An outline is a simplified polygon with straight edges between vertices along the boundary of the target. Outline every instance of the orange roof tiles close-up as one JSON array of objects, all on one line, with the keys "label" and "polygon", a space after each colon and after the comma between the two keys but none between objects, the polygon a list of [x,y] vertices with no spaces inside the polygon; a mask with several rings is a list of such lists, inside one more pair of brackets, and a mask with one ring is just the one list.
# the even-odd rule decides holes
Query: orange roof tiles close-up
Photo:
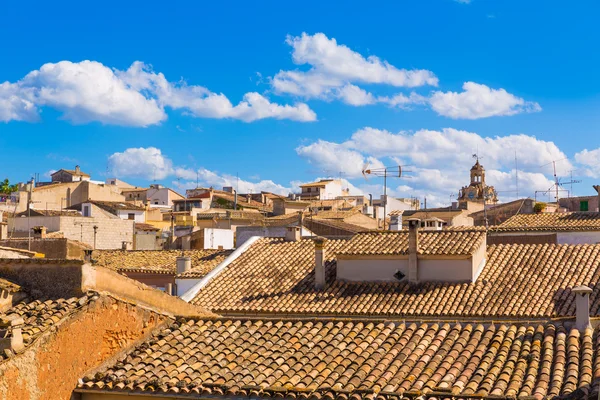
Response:
[{"label": "orange roof tiles close-up", "polygon": [[314,289],[315,246],[312,240],[286,242],[280,239],[262,238],[255,243],[197,293],[192,302],[220,314],[233,315],[358,316],[394,318],[417,317],[456,318],[473,320],[498,319],[510,320],[575,316],[575,301],[571,288],[584,284],[595,290],[590,299],[592,316],[600,315],[600,245],[488,245],[485,265],[474,283],[424,282],[413,284],[406,282],[349,282],[336,280],[336,253],[349,253],[353,241],[329,240],[325,242],[327,286],[321,290]]},{"label": "orange roof tiles close-up", "polygon": [[[471,229],[460,229],[456,230],[450,229],[442,231],[419,231],[419,244],[418,254],[466,255],[471,254],[475,251],[485,242],[486,234],[485,229],[481,228],[471,227]],[[376,231],[358,234],[350,240],[345,248],[336,254],[355,255],[372,255],[376,254],[383,255],[408,255],[408,230],[394,232],[388,231]]]},{"label": "orange roof tiles close-up", "polygon": [[231,250],[215,250],[207,249],[205,250],[185,250],[185,251],[177,250],[95,250],[93,254],[94,265],[107,268],[121,272],[135,272],[159,274],[176,274],[176,259],[183,255],[191,258],[192,266],[192,270],[188,271],[190,276],[203,276],[211,270],[227,256],[231,253]]},{"label": "orange roof tiles close-up", "polygon": [[566,212],[564,213],[551,213],[521,214],[515,215],[499,225],[492,227],[491,230],[500,232],[505,231],[600,231],[600,212]]},{"label": "orange roof tiles close-up", "polygon": [[422,399],[529,398],[594,398],[598,391],[592,384],[594,377],[600,374],[600,361],[594,350],[598,335],[591,328],[582,332],[559,324],[498,324],[416,323],[361,321],[236,320],[228,319],[206,320],[180,319],[155,334],[151,338],[96,373],[85,376],[78,385],[78,391],[100,391],[117,394],[122,393],[202,397],[215,396],[262,398],[266,397],[341,400],[418,398]]}]

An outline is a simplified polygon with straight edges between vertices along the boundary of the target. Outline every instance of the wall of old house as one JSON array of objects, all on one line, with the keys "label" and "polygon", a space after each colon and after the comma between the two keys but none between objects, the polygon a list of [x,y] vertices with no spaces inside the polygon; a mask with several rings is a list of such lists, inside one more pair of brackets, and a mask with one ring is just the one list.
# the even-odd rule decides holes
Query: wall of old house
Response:
[{"label": "wall of old house", "polygon": [[512,244],[557,244],[557,233],[551,233],[527,234],[523,233],[505,234],[488,233],[487,238],[487,245]]},{"label": "wall of old house", "polygon": [[32,193],[33,208],[39,209],[60,210],[70,206],[85,202],[90,199],[100,201],[124,201],[125,197],[120,194],[118,188],[113,185],[98,185],[87,181],[66,183],[43,186],[35,188]]},{"label": "wall of old house", "polygon": [[7,400],[70,400],[77,383],[78,378],[90,371],[132,344],[148,336],[158,325],[167,320],[167,317],[140,307],[116,300],[108,296],[100,296],[74,314],[67,317],[57,324],[57,328],[46,332],[22,353],[15,356],[0,364],[0,398]]},{"label": "wall of old house", "polygon": [[[344,281],[359,282],[398,282],[394,275],[398,271],[403,273],[407,279],[409,273],[408,256],[365,258],[337,257],[337,279]],[[418,257],[418,277],[419,281],[462,282],[475,280],[477,272],[481,265],[481,255],[477,253],[477,261],[472,257]]]},{"label": "wall of old house", "polygon": [[64,238],[45,238],[47,239],[32,238],[30,245],[28,240],[23,238],[17,238],[19,239],[0,240],[0,246],[11,247],[26,250],[30,247],[31,251],[44,254],[45,258],[64,259],[83,259],[85,246],[80,245],[79,242],[75,242]]},{"label": "wall of old house", "polygon": [[18,217],[9,219],[9,230],[24,233],[17,236],[26,236],[29,229],[35,226],[43,226],[47,227],[48,232],[62,232],[65,238],[82,242],[94,248],[94,231],[93,227],[97,225],[96,240],[96,249],[122,249],[122,242],[128,242],[131,247],[133,243],[134,227],[135,222],[130,220],[124,220],[117,218],[108,218],[98,213],[93,214],[97,217],[87,217],[79,216],[77,217],[65,216]]}]

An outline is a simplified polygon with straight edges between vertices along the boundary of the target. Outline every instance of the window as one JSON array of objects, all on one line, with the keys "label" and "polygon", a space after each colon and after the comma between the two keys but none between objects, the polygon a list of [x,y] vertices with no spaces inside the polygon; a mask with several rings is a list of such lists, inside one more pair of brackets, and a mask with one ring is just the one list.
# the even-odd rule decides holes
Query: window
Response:
[{"label": "window", "polygon": [[157,205],[160,203],[157,201],[155,201],[154,204]]},{"label": "window", "polygon": [[90,217],[90,206],[88,205],[84,205],[83,208],[82,213],[84,217]]},{"label": "window", "polygon": [[581,201],[580,202],[580,211],[588,211],[589,209],[589,205],[588,200],[583,200]]},{"label": "window", "polygon": [[135,213],[128,213],[128,219],[131,220],[135,220]]}]

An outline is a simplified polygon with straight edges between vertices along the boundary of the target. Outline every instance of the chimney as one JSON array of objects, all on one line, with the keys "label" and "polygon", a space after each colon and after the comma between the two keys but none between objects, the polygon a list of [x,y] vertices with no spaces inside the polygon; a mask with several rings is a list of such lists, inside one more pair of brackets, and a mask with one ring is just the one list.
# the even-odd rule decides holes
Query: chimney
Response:
[{"label": "chimney", "polygon": [[21,316],[11,315],[0,320],[0,349],[5,355],[9,355],[19,353],[24,349],[24,345],[22,333],[22,328],[24,324],[24,320]]},{"label": "chimney", "polygon": [[325,250],[324,246],[326,239],[322,237],[318,237],[314,239],[315,245],[315,288],[318,290],[324,289],[326,284],[325,265]]},{"label": "chimney", "polygon": [[286,233],[285,240],[288,242],[292,242],[299,241],[301,238],[301,228],[297,226],[288,226],[286,229]]},{"label": "chimney", "polygon": [[247,200],[247,203],[250,203],[251,201],[251,194],[247,194],[246,196]]},{"label": "chimney", "polygon": [[176,262],[176,266],[177,274],[180,274],[185,272],[191,270],[191,257],[185,256],[180,256],[182,257],[177,257]]},{"label": "chimney", "polygon": [[89,263],[93,262],[92,261],[92,254],[93,250],[89,249],[84,249],[84,262]]},{"label": "chimney", "polygon": [[418,257],[417,255],[419,247],[419,236],[418,231],[420,227],[420,219],[416,218],[409,218],[408,221],[408,247],[409,257],[408,261],[409,271],[408,277],[410,283],[418,283]]},{"label": "chimney", "polygon": [[591,327],[589,309],[589,299],[592,289],[586,286],[581,285],[574,288],[572,290],[576,297],[576,328],[581,332],[582,332]]},{"label": "chimney", "polygon": [[37,226],[33,228],[34,236],[34,238],[45,239],[47,235],[47,228],[44,226]]},{"label": "chimney", "polygon": [[302,230],[303,224],[303,219],[304,215],[303,211],[299,211],[298,214],[298,225]]},{"label": "chimney", "polygon": [[600,212],[600,185],[594,185],[593,187],[597,192],[598,194],[597,199],[598,203],[598,207],[595,210]]},{"label": "chimney", "polygon": [[77,165],[76,164],[75,169],[76,174],[78,174],[82,171],[80,171],[80,167],[81,166]]}]

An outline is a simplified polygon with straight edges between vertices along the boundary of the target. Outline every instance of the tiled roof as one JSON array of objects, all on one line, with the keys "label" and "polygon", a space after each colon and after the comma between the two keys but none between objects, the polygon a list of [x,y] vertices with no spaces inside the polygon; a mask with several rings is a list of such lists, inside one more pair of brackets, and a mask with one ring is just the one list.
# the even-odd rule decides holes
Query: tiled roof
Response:
[{"label": "tiled roof", "polygon": [[146,223],[135,223],[135,230],[146,231],[158,231],[161,230],[153,225]]},{"label": "tiled roof", "polygon": [[[450,229],[442,231],[419,231],[419,245],[418,254],[437,255],[468,255],[473,253],[480,248],[486,237],[486,229],[473,227],[468,230],[456,230]],[[392,255],[408,255],[408,230],[394,232],[388,231],[375,231],[358,234],[351,239],[345,249],[341,250],[338,254],[352,255],[373,255],[377,254]]]},{"label": "tiled roof", "polygon": [[0,279],[0,290],[4,290],[10,293],[19,292],[17,291],[21,290],[21,286],[11,281],[1,278]]},{"label": "tiled roof", "polygon": [[495,231],[596,231],[600,230],[600,213],[596,212],[569,212],[565,213],[550,213],[528,214],[519,214],[510,218],[503,223],[492,228]]},{"label": "tiled roof", "polygon": [[[29,345],[42,334],[50,329],[62,320],[90,301],[98,296],[91,292],[79,298],[74,297],[67,299],[47,299],[49,300],[37,299],[32,301],[27,299],[18,303],[4,313],[0,313],[0,321],[9,321],[16,318],[23,318],[24,324],[17,327],[22,329],[23,342],[26,348]],[[8,357],[9,354],[5,352],[0,352],[0,362]],[[10,336],[10,327],[8,333]]]},{"label": "tiled roof", "polygon": [[353,208],[353,210],[345,211],[319,211],[311,214],[315,217],[317,217],[323,219],[344,219],[352,216],[361,212]]},{"label": "tiled roof", "polygon": [[192,269],[181,274],[176,275],[176,278],[181,279],[195,279],[202,278],[216,267],[228,257],[234,250],[222,250],[224,251],[219,251],[207,256],[203,257],[194,264],[192,260]]},{"label": "tiled roof", "polygon": [[559,324],[533,325],[418,323],[273,320],[179,320],[156,334],[129,353],[99,372],[83,377],[78,386],[79,391],[91,390],[178,395],[258,398],[265,397],[329,400],[428,398],[531,398],[546,399],[570,395],[574,398],[596,398],[598,391],[591,385],[600,368],[596,333],[590,329],[582,333]]},{"label": "tiled roof", "polygon": [[192,301],[214,312],[224,314],[266,314],[360,316],[374,316],[399,318],[420,316],[465,318],[470,320],[485,318],[512,320],[522,318],[543,318],[573,316],[575,311],[574,297],[570,289],[583,283],[595,290],[590,299],[591,315],[600,315],[600,245],[488,245],[487,262],[475,283],[426,282],[415,284],[404,282],[345,282],[336,280],[336,253],[346,250],[349,242],[341,240],[325,241],[327,286],[324,290],[316,290],[314,280],[314,244],[312,240],[285,242],[280,239],[263,238],[258,240],[202,289]]},{"label": "tiled roof", "polygon": [[15,217],[26,217],[30,215],[33,216],[80,216],[80,213],[75,210],[64,209],[62,210],[52,210],[36,209],[32,209],[28,211],[23,211],[19,213],[15,214]]},{"label": "tiled roof", "polygon": [[361,232],[366,232],[371,230],[358,225],[345,222],[342,220],[332,219],[310,218],[311,217],[304,219],[304,224],[312,231],[317,235],[321,235],[321,229],[327,229],[327,227],[333,228],[337,230],[344,231],[348,234],[351,235]]},{"label": "tiled roof", "polygon": [[333,179],[329,179],[327,180],[323,180],[316,182],[307,183],[299,185],[299,187],[322,187],[327,186],[325,185],[334,181]]},{"label": "tiled roof", "polygon": [[[132,272],[174,274],[176,273],[176,259],[183,254],[181,250],[136,250],[132,251],[122,250],[96,250],[93,254],[94,265],[104,267],[122,272]],[[215,267],[214,261],[217,256],[230,253],[230,251],[224,250],[212,250],[187,250],[183,252],[184,256],[191,257],[192,266],[193,270],[201,271],[202,276]]]},{"label": "tiled roof", "polygon": [[81,171],[72,170],[68,169],[62,169],[60,170],[55,172],[50,175],[53,176],[58,173],[62,171],[74,176],[79,176],[90,177],[90,175]]},{"label": "tiled roof", "polygon": [[104,210],[108,212],[116,215],[118,210],[131,211],[146,211],[145,207],[136,205],[132,203],[125,202],[109,201],[99,201],[91,200],[69,207],[69,209],[74,210],[81,211],[83,203],[91,203]]}]

